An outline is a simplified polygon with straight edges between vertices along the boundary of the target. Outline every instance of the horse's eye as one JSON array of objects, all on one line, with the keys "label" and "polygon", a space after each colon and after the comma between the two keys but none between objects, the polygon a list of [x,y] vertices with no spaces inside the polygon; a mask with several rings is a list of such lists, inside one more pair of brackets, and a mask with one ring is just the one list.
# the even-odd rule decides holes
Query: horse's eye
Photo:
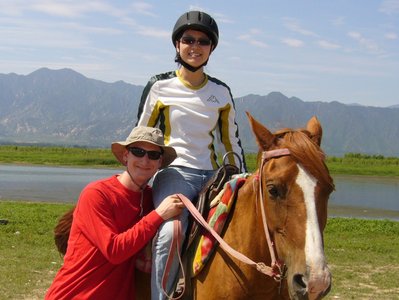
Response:
[{"label": "horse's eye", "polygon": [[278,198],[279,196],[279,191],[277,187],[277,186],[270,184],[268,186],[267,184],[267,189],[270,196],[270,197],[274,198]]}]

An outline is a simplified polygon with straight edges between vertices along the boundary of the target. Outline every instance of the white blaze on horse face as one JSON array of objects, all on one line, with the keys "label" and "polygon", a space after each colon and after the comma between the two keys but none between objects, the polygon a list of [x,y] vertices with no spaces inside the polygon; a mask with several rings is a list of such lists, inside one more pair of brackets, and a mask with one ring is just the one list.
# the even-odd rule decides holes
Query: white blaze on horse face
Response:
[{"label": "white blaze on horse face", "polygon": [[306,236],[305,249],[306,261],[307,265],[313,269],[317,267],[324,268],[325,264],[325,258],[323,249],[321,233],[319,228],[319,224],[316,210],[315,197],[315,188],[317,184],[317,180],[305,170],[302,166],[297,164],[299,171],[296,179],[296,183],[301,187],[303,192],[307,215],[306,230]]}]

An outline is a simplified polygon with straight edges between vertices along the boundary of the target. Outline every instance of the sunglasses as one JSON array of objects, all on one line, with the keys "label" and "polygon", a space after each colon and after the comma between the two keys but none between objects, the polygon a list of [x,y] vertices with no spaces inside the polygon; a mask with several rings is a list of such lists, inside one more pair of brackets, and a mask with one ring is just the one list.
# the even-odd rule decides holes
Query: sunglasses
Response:
[{"label": "sunglasses", "polygon": [[138,147],[130,147],[126,149],[135,156],[140,158],[145,156],[146,153],[148,157],[151,160],[157,160],[161,158],[162,152],[158,151],[148,151]]},{"label": "sunglasses", "polygon": [[195,42],[198,46],[207,46],[211,45],[211,40],[209,39],[203,38],[195,39],[194,37],[188,36],[183,36],[180,41],[184,44],[189,45],[194,45]]}]

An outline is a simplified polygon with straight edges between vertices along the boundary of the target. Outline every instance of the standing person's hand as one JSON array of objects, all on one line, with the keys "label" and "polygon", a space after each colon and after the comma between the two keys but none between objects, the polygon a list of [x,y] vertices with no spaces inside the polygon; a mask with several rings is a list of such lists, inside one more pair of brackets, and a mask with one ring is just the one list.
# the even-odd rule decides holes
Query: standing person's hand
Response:
[{"label": "standing person's hand", "polygon": [[184,208],[185,207],[183,203],[177,195],[171,195],[167,197],[166,197],[156,209],[156,212],[165,220],[167,220],[176,216],[180,214]]}]

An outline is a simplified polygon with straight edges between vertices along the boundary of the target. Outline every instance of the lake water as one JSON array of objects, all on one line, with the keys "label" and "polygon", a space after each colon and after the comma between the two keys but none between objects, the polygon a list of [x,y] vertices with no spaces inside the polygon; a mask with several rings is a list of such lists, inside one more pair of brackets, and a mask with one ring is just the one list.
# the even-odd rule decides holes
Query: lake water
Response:
[{"label": "lake water", "polygon": [[90,182],[102,178],[121,172],[121,170],[111,169],[70,168],[58,167],[26,166],[6,165],[0,165],[0,199],[25,200],[55,202],[76,202],[81,190]]},{"label": "lake water", "polygon": [[[121,169],[98,169],[32,166],[0,165],[0,199],[22,200],[56,202],[66,202],[75,203],[79,196],[80,191],[91,181],[110,176],[121,172]],[[399,220],[399,178],[391,178],[364,176],[333,176],[336,188],[329,201],[329,212],[330,216],[365,217],[370,218],[386,218]]]},{"label": "lake water", "polygon": [[355,217],[378,218],[386,218],[399,220],[399,178],[378,177],[368,176],[354,176],[336,175],[333,176],[336,189],[331,196],[329,202],[329,215]]}]

